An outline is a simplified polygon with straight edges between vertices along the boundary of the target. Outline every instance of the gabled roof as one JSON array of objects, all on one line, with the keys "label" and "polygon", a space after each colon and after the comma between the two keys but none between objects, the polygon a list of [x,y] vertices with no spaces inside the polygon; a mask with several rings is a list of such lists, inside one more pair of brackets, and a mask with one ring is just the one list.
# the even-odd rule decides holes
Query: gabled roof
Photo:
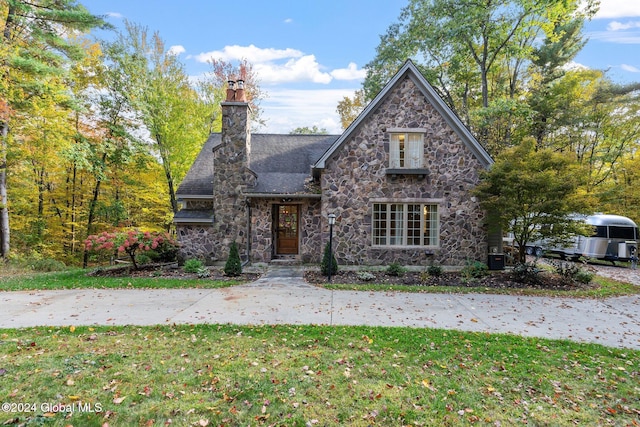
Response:
[{"label": "gabled roof", "polygon": [[[246,190],[252,194],[293,194],[306,192],[305,181],[311,172],[311,167],[339,136],[337,135],[260,134],[251,134],[251,155],[249,168],[258,176],[256,186]],[[213,194],[214,148],[221,144],[221,133],[212,133],[209,137],[178,189],[177,194],[178,198],[187,199],[212,198]]]},{"label": "gabled roof", "polygon": [[314,169],[324,169],[327,161],[352,135],[370,116],[401,81],[407,76],[413,81],[429,102],[440,114],[468,148],[472,151],[484,167],[488,167],[493,163],[493,159],[456,115],[437,93],[411,60],[407,60],[395,75],[334,143],[318,160],[314,165]]},{"label": "gabled roof", "polygon": [[211,199],[213,195],[213,148],[215,140],[211,134],[205,143],[197,157],[179,186],[176,195],[179,198],[206,198]]}]

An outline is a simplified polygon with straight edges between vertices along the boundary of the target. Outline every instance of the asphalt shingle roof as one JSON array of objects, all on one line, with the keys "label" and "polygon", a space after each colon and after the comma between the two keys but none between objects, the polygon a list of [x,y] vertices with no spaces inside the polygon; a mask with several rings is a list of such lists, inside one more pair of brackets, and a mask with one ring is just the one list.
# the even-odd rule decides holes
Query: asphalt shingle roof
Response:
[{"label": "asphalt shingle roof", "polygon": [[[252,193],[259,193],[290,194],[304,192],[305,179],[311,175],[311,167],[337,139],[340,135],[301,135],[279,134],[251,134],[251,160],[250,169],[257,174],[257,186],[247,190]],[[178,197],[187,198],[197,196],[212,195],[213,183],[213,147],[221,143],[221,134],[216,133],[210,135],[197,158],[178,189]]]}]

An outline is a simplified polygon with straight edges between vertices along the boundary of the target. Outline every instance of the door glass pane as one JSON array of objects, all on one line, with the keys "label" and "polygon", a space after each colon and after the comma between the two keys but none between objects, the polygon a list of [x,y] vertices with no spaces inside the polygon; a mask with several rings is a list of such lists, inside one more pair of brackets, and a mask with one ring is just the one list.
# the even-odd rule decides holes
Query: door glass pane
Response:
[{"label": "door glass pane", "polygon": [[281,237],[297,237],[297,230],[298,226],[297,221],[297,206],[292,205],[279,206],[279,226],[280,232]]}]

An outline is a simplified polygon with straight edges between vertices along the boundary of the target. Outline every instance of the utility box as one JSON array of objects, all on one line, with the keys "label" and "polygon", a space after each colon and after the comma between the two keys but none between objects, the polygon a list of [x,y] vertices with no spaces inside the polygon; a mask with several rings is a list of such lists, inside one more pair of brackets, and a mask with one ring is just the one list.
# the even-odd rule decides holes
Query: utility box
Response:
[{"label": "utility box", "polygon": [[505,266],[505,255],[503,254],[499,254],[493,253],[488,255],[488,266],[490,270],[504,270]]}]

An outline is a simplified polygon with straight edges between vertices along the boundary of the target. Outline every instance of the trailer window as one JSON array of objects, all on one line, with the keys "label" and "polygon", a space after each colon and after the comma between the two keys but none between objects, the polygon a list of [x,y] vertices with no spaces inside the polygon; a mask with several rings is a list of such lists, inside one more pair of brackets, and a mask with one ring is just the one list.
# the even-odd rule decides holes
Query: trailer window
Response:
[{"label": "trailer window", "polygon": [[635,227],[631,227],[609,226],[609,237],[612,238],[624,239],[635,240]]},{"label": "trailer window", "polygon": [[608,237],[607,232],[607,227],[605,226],[595,226],[594,229],[594,235],[593,233],[592,237],[597,237],[606,238]]}]

